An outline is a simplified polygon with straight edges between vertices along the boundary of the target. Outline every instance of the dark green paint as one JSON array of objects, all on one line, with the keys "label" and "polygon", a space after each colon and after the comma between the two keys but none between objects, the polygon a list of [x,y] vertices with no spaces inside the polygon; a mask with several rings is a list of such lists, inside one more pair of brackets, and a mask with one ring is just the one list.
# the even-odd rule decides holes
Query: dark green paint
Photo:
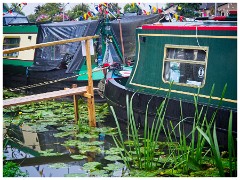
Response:
[{"label": "dark green paint", "polygon": [[[235,100],[237,99],[237,39],[221,38],[202,38],[198,37],[198,39],[200,46],[205,46],[209,47],[207,66],[206,78],[204,87],[200,89],[200,94],[209,96],[213,84],[215,84],[215,89],[213,96],[220,98],[225,84],[227,83],[227,92],[223,98]],[[165,44],[198,46],[198,44],[195,36],[187,38],[183,37],[164,37],[148,36],[146,35],[145,42],[140,41],[140,53],[136,72],[132,82],[135,83],[148,86],[159,87],[167,89],[169,88],[169,84],[162,81],[162,70],[164,54],[164,48]],[[196,35],[196,31],[177,31],[155,30],[145,30],[137,29],[137,34],[166,34],[187,35]],[[237,36],[237,31],[198,31],[198,35],[219,36]],[[147,93],[156,93],[161,96],[165,96],[167,92],[147,88],[143,88],[129,84],[131,77],[127,83],[127,87],[135,90],[142,90]],[[198,88],[195,88],[177,85],[173,85],[172,88],[174,90],[192,93],[197,93]],[[174,93],[171,93],[171,97],[188,101],[194,101],[192,96]],[[223,106],[232,108],[236,108],[238,104],[224,102]],[[207,103],[208,99],[204,98],[200,98],[200,103]],[[138,40],[137,38],[136,58],[138,54]],[[212,101],[212,105],[217,105],[218,101]],[[134,66],[133,73],[135,70],[136,66]]]},{"label": "dark green paint", "polygon": [[3,34],[37,34],[38,32],[38,27],[35,25],[20,25],[18,26],[3,26]]},{"label": "dark green paint", "polygon": [[18,66],[28,67],[32,65],[33,63],[33,61],[27,61],[16,59],[12,60],[14,59],[3,59],[3,65],[7,65]]}]

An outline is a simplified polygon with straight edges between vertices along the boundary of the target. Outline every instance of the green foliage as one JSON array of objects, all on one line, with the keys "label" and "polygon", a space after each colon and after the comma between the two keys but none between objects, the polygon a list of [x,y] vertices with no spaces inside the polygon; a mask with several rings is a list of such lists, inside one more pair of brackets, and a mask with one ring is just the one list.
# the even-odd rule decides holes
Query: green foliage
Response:
[{"label": "green foliage", "polygon": [[110,171],[113,171],[121,169],[125,167],[125,165],[121,163],[115,163],[113,164],[107,164],[107,167],[103,167],[103,169]]},{"label": "green foliage", "polygon": [[[153,170],[157,168],[157,163],[154,162],[155,158],[158,154],[156,150],[158,147],[158,140],[160,133],[163,128],[164,131],[163,121],[165,117],[165,114],[168,101],[167,99],[170,94],[170,89],[164,101],[161,104],[157,111],[157,115],[153,122],[152,126],[157,128],[150,128],[148,124],[148,118],[147,120],[148,110],[148,103],[145,115],[144,132],[143,138],[140,138],[140,134],[137,129],[133,112],[132,102],[135,94],[131,97],[130,102],[128,95],[126,98],[127,110],[128,126],[128,141],[126,142],[123,141],[123,136],[113,108],[112,106],[110,107],[112,111],[118,130],[119,140],[116,136],[112,136],[115,143],[118,148],[123,148],[125,152],[119,152],[125,164],[130,170],[134,167],[136,167],[139,169],[149,170]],[[133,162],[133,166],[129,165]],[[130,138],[131,135],[131,140]],[[143,147],[142,145],[143,142]]]},{"label": "green foliage", "polygon": [[19,3],[11,3],[10,9],[14,9],[14,11],[20,14],[25,15],[25,13],[24,13],[19,5]]},{"label": "green foliage", "polygon": [[105,156],[104,159],[111,161],[117,161],[122,159],[120,156],[116,155],[107,155],[109,156]]},{"label": "green foliage", "polygon": [[96,170],[92,172],[90,172],[90,176],[93,177],[91,176],[98,177],[108,177],[108,175],[107,171],[103,170]]},{"label": "green foliage", "polygon": [[83,170],[90,171],[98,170],[96,169],[102,164],[98,162],[87,162],[89,163],[85,163],[83,166]]},{"label": "green foliage", "polygon": [[90,8],[88,4],[82,3],[80,4],[79,4],[73,7],[72,9],[67,11],[68,16],[69,14],[70,19],[75,19],[80,17],[81,16],[82,16],[90,10]]},{"label": "green foliage", "polygon": [[[128,96],[126,97],[128,124],[128,140],[123,142],[123,134],[121,130],[115,113],[113,107],[110,107],[112,111],[118,130],[119,138],[112,136],[117,148],[123,148],[124,151],[119,153],[121,156],[124,163],[130,170],[130,175],[137,169],[142,170],[143,174],[149,175],[160,167],[165,170],[160,172],[160,175],[181,176],[194,176],[202,172],[207,169],[208,175],[224,177],[228,172],[230,176],[236,176],[236,171],[237,167],[236,162],[236,155],[232,131],[232,111],[230,114],[228,132],[228,153],[223,153],[228,155],[228,163],[222,158],[218,144],[215,118],[219,108],[221,107],[223,98],[226,92],[226,84],[223,90],[217,109],[213,112],[211,118],[207,119],[208,110],[211,103],[215,85],[212,86],[208,104],[200,109],[198,107],[198,95],[194,95],[195,114],[191,131],[187,133],[185,131],[185,122],[189,118],[183,118],[182,102],[180,100],[180,109],[181,115],[180,120],[174,127],[171,121],[169,126],[163,126],[163,122],[165,118],[165,113],[170,95],[171,87],[168,94],[158,109],[156,118],[154,119],[152,127],[158,127],[156,128],[149,128],[147,115],[148,109],[148,105],[147,105],[144,128],[144,133],[143,138],[141,138],[135,123],[132,105],[133,94],[130,101],[128,100]],[[158,142],[160,132],[164,132],[166,139],[166,143]],[[169,153],[162,153],[161,149],[159,149],[165,147]],[[215,163],[211,163],[213,158]],[[179,135],[175,135],[177,131]],[[206,141],[210,146],[205,143]]]},{"label": "green foliage", "polygon": [[44,3],[46,4],[36,6],[34,10],[35,13],[34,14],[30,14],[28,17],[29,21],[32,22],[36,22],[36,19],[41,15],[48,15],[52,20],[52,18],[55,14],[59,14],[61,12],[61,8],[62,8],[64,4],[60,3]]},{"label": "green foliage", "polygon": [[39,153],[43,156],[58,156],[64,154],[62,153],[57,153],[59,152],[54,153],[53,151],[55,150],[52,149],[48,149],[44,151],[39,151]]},{"label": "green foliage", "polygon": [[130,173],[131,176],[138,177],[155,177],[159,175],[163,170],[162,169],[158,169],[158,170],[149,171],[141,170],[132,170]]},{"label": "green foliage", "polygon": [[46,3],[41,6],[37,8],[39,8],[39,10],[37,12],[38,15],[45,14],[51,16],[49,17],[53,17],[56,13],[57,14],[62,10],[60,10],[63,6],[63,4],[61,3]]},{"label": "green foliage", "polygon": [[74,159],[81,160],[87,158],[87,156],[83,155],[71,155],[70,157]]},{"label": "green foliage", "polygon": [[119,148],[112,147],[108,150],[106,150],[105,154],[110,155],[117,155],[121,153],[121,152],[125,150],[121,148]]},{"label": "green foliage", "polygon": [[6,162],[3,166],[3,177],[26,177],[27,175],[27,174],[23,172],[19,169],[19,165],[13,162],[10,161]]},{"label": "green foliage", "polygon": [[200,15],[196,13],[198,11],[201,4],[202,3],[175,3],[178,5],[176,9],[176,10],[178,13],[178,14],[187,18],[192,18]]},{"label": "green foliage", "polygon": [[133,7],[132,3],[129,3],[125,5],[124,8],[124,13],[137,13],[139,9],[139,8],[135,2]]}]

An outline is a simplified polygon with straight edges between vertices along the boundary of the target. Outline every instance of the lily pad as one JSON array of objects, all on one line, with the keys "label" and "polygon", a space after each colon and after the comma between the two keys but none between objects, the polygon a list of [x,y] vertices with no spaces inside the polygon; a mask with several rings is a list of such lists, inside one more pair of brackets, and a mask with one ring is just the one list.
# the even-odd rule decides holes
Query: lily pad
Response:
[{"label": "lily pad", "polygon": [[61,145],[68,147],[71,146],[77,146],[77,145],[79,142],[79,140],[67,140],[69,141],[65,141],[64,144]]},{"label": "lily pad", "polygon": [[83,146],[79,147],[78,145],[79,152],[83,154],[87,152],[93,152],[100,153],[101,152],[101,148],[96,146]]},{"label": "lily pad", "polygon": [[90,138],[88,139],[93,138],[98,138],[98,135],[96,134],[92,134],[82,133],[77,135],[76,136],[76,137],[83,138]]},{"label": "lily pad", "polygon": [[48,149],[44,151],[39,151],[39,153],[43,156],[58,156],[63,154],[64,153],[55,152],[57,153],[52,152],[55,150],[51,149]]},{"label": "lily pad", "polygon": [[90,172],[90,176],[101,177],[108,177],[109,176],[107,172],[108,171],[102,170],[95,170],[97,171]]},{"label": "lily pad", "polygon": [[55,137],[64,137],[74,135],[74,133],[72,132],[59,132],[61,133],[56,133],[52,135]]},{"label": "lily pad", "polygon": [[114,161],[121,160],[123,159],[119,156],[115,155],[107,155],[109,156],[105,156],[104,159],[111,161]]},{"label": "lily pad", "polygon": [[90,170],[88,171],[93,171],[97,169],[97,167],[101,165],[101,163],[97,162],[87,162],[89,163],[85,163],[83,166],[83,170],[87,171]]},{"label": "lily pad", "polygon": [[74,159],[81,160],[85,158],[87,158],[87,156],[83,155],[71,155],[70,157]]},{"label": "lily pad", "polygon": [[90,146],[96,146],[104,144],[104,142],[102,141],[94,141],[90,142],[87,142],[87,145]]},{"label": "lily pad", "polygon": [[88,175],[83,173],[72,173],[68,174],[65,174],[64,177],[88,177]]},{"label": "lily pad", "polygon": [[78,126],[76,125],[70,125],[66,126],[57,128],[58,130],[67,131],[71,131],[79,129],[78,128]]},{"label": "lily pad", "polygon": [[116,132],[117,134],[116,129],[117,128],[107,127],[103,127],[99,128],[95,128],[94,132],[95,131],[101,133],[105,133],[106,134]]},{"label": "lily pad", "polygon": [[121,163],[117,162],[119,163],[111,164],[107,164],[107,167],[104,167],[102,168],[110,171],[113,171],[121,169],[125,167],[125,165]]},{"label": "lily pad", "polygon": [[116,154],[114,155],[119,154],[120,154],[121,151],[123,151],[125,150],[121,148],[117,148],[113,147],[108,150],[106,150],[105,154],[112,155]]},{"label": "lily pad", "polygon": [[36,124],[32,126],[31,127],[31,131],[34,132],[45,132],[49,130],[47,129],[46,128],[47,125],[43,124],[45,125]]}]

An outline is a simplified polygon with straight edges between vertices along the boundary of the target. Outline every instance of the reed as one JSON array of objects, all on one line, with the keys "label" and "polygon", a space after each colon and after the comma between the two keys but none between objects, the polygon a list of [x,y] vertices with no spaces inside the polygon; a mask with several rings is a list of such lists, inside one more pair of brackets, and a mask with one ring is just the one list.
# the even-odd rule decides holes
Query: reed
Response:
[{"label": "reed", "polygon": [[[195,112],[194,117],[183,117],[182,101],[180,99],[180,121],[174,126],[172,122],[164,123],[165,119],[165,115],[171,91],[171,87],[165,98],[161,103],[157,110],[156,116],[153,121],[151,128],[148,123],[148,110],[151,99],[149,101],[146,107],[143,133],[142,138],[136,125],[133,109],[133,99],[136,93],[135,92],[129,101],[129,96],[127,95],[126,100],[128,127],[127,141],[132,140],[133,142],[133,148],[124,142],[123,134],[121,130],[113,107],[110,107],[116,123],[119,137],[113,136],[114,141],[117,147],[125,149],[121,154],[122,158],[127,167],[131,170],[133,168],[142,169],[150,171],[155,169],[159,166],[153,161],[156,157],[160,158],[156,150],[160,134],[165,134],[167,144],[177,144],[177,146],[168,146],[168,154],[165,163],[162,163],[161,168],[170,168],[179,170],[180,168],[183,174],[187,174],[193,171],[203,170],[202,169],[204,161],[209,154],[211,155],[221,177],[225,176],[224,170],[217,138],[216,125],[215,119],[218,111],[222,104],[222,100],[225,94],[228,85],[224,86],[218,106],[209,119],[206,119],[211,102],[215,87],[213,84],[210,94],[210,97],[206,106],[202,106],[199,110],[199,98],[198,96],[200,89],[194,99]],[[236,170],[236,155],[232,131],[232,111],[229,118],[228,137],[229,167],[230,175],[231,177]],[[184,124],[189,118],[194,120],[190,132],[185,132]],[[187,141],[188,138],[191,141]]]},{"label": "reed", "polygon": [[[166,97],[161,103],[157,110],[157,114],[152,123],[151,127],[149,127],[148,120],[148,107],[151,100],[150,98],[146,108],[144,123],[144,130],[142,136],[137,127],[132,106],[133,99],[136,93],[134,93],[130,100],[127,94],[126,101],[127,111],[128,127],[129,125],[128,131],[127,140],[133,140],[133,148],[126,146],[129,144],[124,143],[122,134],[115,112],[112,106],[110,108],[112,112],[117,126],[119,138],[113,136],[114,141],[117,147],[120,147],[124,149],[124,153],[121,154],[122,158],[127,166],[129,168],[136,167],[139,169],[151,170],[156,169],[156,164],[154,161],[154,159],[157,155],[156,149],[159,137],[163,128],[163,123],[166,111],[169,95],[170,97],[170,89]],[[139,145],[143,142],[143,146]],[[131,167],[131,162],[133,163]],[[143,139],[143,141],[140,140]]]}]

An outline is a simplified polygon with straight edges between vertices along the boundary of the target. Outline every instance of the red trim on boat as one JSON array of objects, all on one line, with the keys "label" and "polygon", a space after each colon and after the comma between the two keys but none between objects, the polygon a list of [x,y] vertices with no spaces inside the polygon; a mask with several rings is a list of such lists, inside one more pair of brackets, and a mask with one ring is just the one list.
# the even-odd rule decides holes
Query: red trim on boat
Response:
[{"label": "red trim on boat", "polygon": [[230,9],[229,14],[233,14],[237,15],[237,11],[235,10],[231,10]]},{"label": "red trim on boat", "polygon": [[215,20],[222,21],[226,20],[226,16],[216,16],[218,17],[213,17],[212,20]]},{"label": "red trim on boat", "polygon": [[[172,26],[156,25],[144,25],[143,24],[142,29],[147,30],[196,30],[196,26]],[[197,30],[199,31],[203,30],[216,31],[237,31],[237,26],[197,26]]]}]

